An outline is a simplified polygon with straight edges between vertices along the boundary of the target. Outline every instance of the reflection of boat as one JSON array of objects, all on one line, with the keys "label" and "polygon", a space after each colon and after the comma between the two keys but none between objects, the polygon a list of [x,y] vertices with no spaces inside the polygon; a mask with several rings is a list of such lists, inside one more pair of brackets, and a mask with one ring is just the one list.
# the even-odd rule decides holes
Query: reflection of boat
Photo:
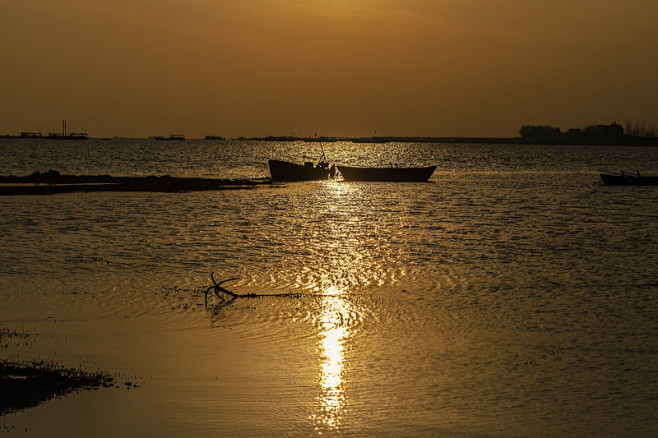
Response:
[{"label": "reflection of boat", "polygon": [[421,167],[410,167],[404,168],[395,166],[380,168],[351,167],[339,165],[338,169],[342,175],[345,181],[379,181],[402,182],[423,182],[428,181],[437,166]]},{"label": "reflection of boat", "polygon": [[600,176],[602,183],[606,185],[658,185],[658,176],[644,176],[637,172],[637,174],[630,174],[622,171],[621,174],[617,174],[601,173]]},{"label": "reflection of boat", "polygon": [[288,162],[279,160],[268,160],[272,181],[302,181],[325,180],[335,175],[335,165],[331,166],[325,161],[320,161],[316,167],[312,162],[307,162],[303,165]]}]

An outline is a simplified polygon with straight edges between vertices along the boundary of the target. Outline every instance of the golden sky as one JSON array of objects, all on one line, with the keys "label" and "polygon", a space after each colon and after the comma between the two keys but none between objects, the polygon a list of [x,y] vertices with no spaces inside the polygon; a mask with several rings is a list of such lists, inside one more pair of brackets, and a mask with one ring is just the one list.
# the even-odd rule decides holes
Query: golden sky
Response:
[{"label": "golden sky", "polygon": [[61,129],[61,119],[68,119],[69,130],[87,129],[91,137],[113,136],[144,137],[155,135],[183,134],[191,139],[215,134],[226,137],[280,135],[371,136],[516,136],[523,124],[548,124],[565,129],[599,123],[637,121],[658,124],[658,0],[19,0],[0,0],[0,134],[34,131],[55,132]]}]

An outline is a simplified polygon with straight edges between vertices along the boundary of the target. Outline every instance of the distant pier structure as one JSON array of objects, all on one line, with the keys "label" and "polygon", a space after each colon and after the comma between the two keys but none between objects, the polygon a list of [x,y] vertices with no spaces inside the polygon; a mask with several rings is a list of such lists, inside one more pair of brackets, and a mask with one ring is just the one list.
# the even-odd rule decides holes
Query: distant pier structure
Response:
[{"label": "distant pier structure", "polygon": [[67,120],[62,120],[62,133],[49,133],[47,138],[52,139],[56,139],[79,140],[83,140],[88,138],[88,134],[85,132],[77,132],[67,133]]}]

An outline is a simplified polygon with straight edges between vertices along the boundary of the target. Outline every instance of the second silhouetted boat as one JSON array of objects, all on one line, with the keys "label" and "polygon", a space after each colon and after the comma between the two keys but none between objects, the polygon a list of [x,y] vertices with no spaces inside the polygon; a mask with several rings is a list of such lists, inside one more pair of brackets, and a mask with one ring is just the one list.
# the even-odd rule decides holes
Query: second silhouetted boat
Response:
[{"label": "second silhouetted boat", "polygon": [[435,170],[437,166],[419,167],[400,167],[391,165],[390,167],[354,167],[339,165],[337,167],[345,181],[375,181],[398,182],[427,182]]},{"label": "second silhouetted boat", "polygon": [[601,173],[600,176],[602,183],[606,185],[633,185],[637,186],[642,185],[658,185],[658,176],[649,176],[641,175],[638,171],[637,174],[621,172],[620,174]]}]

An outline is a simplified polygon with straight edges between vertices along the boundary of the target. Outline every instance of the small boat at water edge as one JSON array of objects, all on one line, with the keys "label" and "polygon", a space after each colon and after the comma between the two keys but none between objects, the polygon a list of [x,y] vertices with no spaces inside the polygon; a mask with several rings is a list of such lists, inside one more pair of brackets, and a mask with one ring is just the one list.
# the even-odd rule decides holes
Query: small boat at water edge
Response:
[{"label": "small boat at water edge", "polygon": [[345,181],[375,181],[398,182],[427,182],[436,168],[436,166],[422,167],[399,167],[395,166],[379,168],[367,167],[352,167],[339,165],[338,169]]},{"label": "small boat at water edge", "polygon": [[268,163],[272,180],[274,182],[310,181],[319,180],[326,180],[335,175],[335,165],[331,166],[325,161],[320,161],[316,167],[312,162],[307,162],[303,165],[284,161],[271,159]]},{"label": "small boat at water edge", "polygon": [[604,185],[632,185],[636,186],[647,185],[658,185],[658,176],[645,176],[637,172],[637,174],[622,172],[620,174],[602,173],[600,175],[601,180]]}]

